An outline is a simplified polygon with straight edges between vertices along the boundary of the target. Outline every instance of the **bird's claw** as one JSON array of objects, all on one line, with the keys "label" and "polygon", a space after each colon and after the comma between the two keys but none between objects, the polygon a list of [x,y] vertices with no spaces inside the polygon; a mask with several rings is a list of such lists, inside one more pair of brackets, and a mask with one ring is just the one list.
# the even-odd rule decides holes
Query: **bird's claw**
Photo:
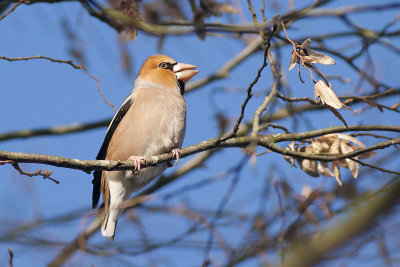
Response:
[{"label": "bird's claw", "polygon": [[[180,148],[173,148],[171,152],[175,158],[176,160],[175,165],[176,167],[179,161],[181,152]],[[168,166],[170,167],[174,166],[174,163],[172,162],[168,162]]]},{"label": "bird's claw", "polygon": [[127,160],[131,160],[135,162],[135,169],[131,171],[133,175],[137,174],[141,169],[141,161],[143,160],[145,164],[147,162],[147,158],[144,156],[132,156]]}]

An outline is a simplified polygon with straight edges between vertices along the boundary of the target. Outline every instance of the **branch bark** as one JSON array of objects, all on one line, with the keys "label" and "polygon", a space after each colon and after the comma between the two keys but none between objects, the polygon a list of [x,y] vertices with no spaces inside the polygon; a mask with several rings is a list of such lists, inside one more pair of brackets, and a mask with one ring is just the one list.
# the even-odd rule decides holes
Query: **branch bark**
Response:
[{"label": "branch bark", "polygon": [[[373,150],[380,149],[400,143],[400,138],[394,139],[348,153],[340,155],[334,155],[330,154],[324,155],[311,154],[299,152],[291,151],[276,145],[275,143],[287,141],[297,141],[324,135],[331,133],[336,133],[350,131],[385,131],[400,132],[400,126],[372,125],[355,125],[357,126],[341,127],[335,127],[302,133],[252,136],[237,137],[222,141],[218,138],[210,139],[201,143],[181,149],[181,159],[197,153],[221,148],[236,147],[240,148],[245,147],[259,145],[278,153],[295,157],[314,160],[327,161],[338,160],[356,156]],[[72,169],[78,169],[89,173],[94,170],[104,170],[108,171],[119,170],[130,170],[135,168],[134,162],[130,161],[87,160],[74,159],[56,156],[37,154],[0,151],[0,160],[7,161],[12,161],[16,163],[37,163]],[[155,166],[175,159],[173,153],[165,153],[165,154],[149,157],[147,162],[142,162],[141,167]]]}]

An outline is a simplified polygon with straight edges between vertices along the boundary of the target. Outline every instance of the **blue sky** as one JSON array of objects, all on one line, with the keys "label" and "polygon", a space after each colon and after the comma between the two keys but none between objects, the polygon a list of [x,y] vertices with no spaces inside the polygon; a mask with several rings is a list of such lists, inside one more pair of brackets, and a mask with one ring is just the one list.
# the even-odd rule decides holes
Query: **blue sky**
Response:
[{"label": "blue sky", "polygon": [[[107,99],[117,107],[130,92],[137,72],[146,57],[157,53],[158,38],[140,32],[136,40],[125,45],[132,56],[133,72],[128,75],[123,71],[117,33],[105,24],[89,16],[79,3],[61,3],[57,4],[46,4],[22,5],[0,22],[0,54],[9,57],[22,57],[42,55],[59,59],[71,59],[70,46],[61,27],[62,21],[66,21],[82,41],[83,53],[86,68],[100,80],[101,88]],[[96,82],[83,71],[75,69],[68,65],[39,60],[12,62],[0,60],[0,82],[2,95],[0,99],[1,133],[19,130],[89,122],[111,117],[114,111],[104,102],[98,91]],[[51,181],[21,176],[10,166],[0,166],[0,175],[3,184],[0,188],[0,221],[4,226],[28,223],[39,216],[45,219],[78,210],[81,217],[90,212],[92,176],[80,171],[46,166],[61,183],[57,185]],[[262,53],[256,53],[231,72],[229,78],[214,82],[186,96],[187,104],[187,131],[183,147],[216,137],[215,102],[233,121],[237,117],[245,94],[213,93],[223,88],[244,90],[253,79],[262,61]],[[299,194],[303,185],[308,184],[315,189],[324,178],[314,179],[287,164],[281,156],[268,154],[258,158],[256,167],[251,167],[247,162],[227,209],[237,209],[250,215],[259,207],[258,196],[262,192],[266,171],[273,166],[276,170],[274,179],[287,179]],[[245,47],[245,43],[228,38],[208,37],[204,42],[193,35],[166,38],[161,52],[179,61],[196,65],[200,71],[195,79],[209,75]],[[94,159],[103,140],[106,127],[86,132],[61,136],[37,137],[24,140],[19,139],[0,143],[0,150],[48,154],[83,159]],[[213,176],[237,164],[242,158],[243,153],[238,149],[227,149],[215,156],[205,167],[195,171],[184,179],[161,190],[160,194],[164,194]],[[207,186],[188,192],[170,200],[171,205],[189,204],[199,209],[215,209],[229,186],[232,176]],[[40,266],[49,262],[56,254],[59,248],[51,249],[36,248],[3,240],[0,249],[0,266],[8,261],[7,247],[13,248],[15,266]],[[160,260],[160,266],[198,266],[203,257],[201,250],[171,248],[148,255],[122,258],[139,266],[147,264],[152,258]],[[138,211],[147,232],[158,240],[167,240],[190,225],[184,218],[146,213]],[[379,46],[372,46],[370,52],[375,64],[375,78],[393,86],[399,86],[398,71],[400,64],[398,55]],[[347,26],[330,17],[298,21],[288,32],[293,39],[310,37],[324,33],[346,31]],[[31,235],[49,237],[62,243],[72,240],[85,221],[79,218],[69,223],[63,223],[35,230]],[[387,111],[381,113],[371,110],[359,115],[343,109],[342,114],[349,124],[399,124],[398,115]],[[379,29],[398,14],[398,9],[375,14],[351,15],[351,19],[364,28]],[[313,87],[307,73],[303,71],[304,86],[297,78],[297,74],[294,70],[285,74],[293,95],[313,97]],[[340,121],[330,113],[321,111],[312,113],[308,120],[314,129],[341,125]],[[355,83],[358,77],[343,61],[335,58],[337,65],[320,67],[324,73],[349,78]],[[107,266],[107,261],[102,258],[77,252],[70,261],[70,266]],[[121,243],[139,237],[137,231],[132,231],[126,219],[121,219],[118,226],[116,241]],[[271,86],[271,74],[268,66],[255,88],[255,92],[262,93]],[[326,41],[326,45],[331,48],[342,47],[357,42],[358,38],[339,38]],[[337,95],[357,94],[351,85],[333,81],[333,87]],[[379,185],[390,178],[383,175],[383,181],[373,172],[372,178],[357,181],[361,188],[369,188],[372,180]],[[245,120],[249,120],[258,106],[262,103],[264,97],[254,97],[247,108]],[[224,229],[224,236],[234,243],[242,240],[235,227]],[[390,1],[336,1],[331,7],[363,3],[381,3]],[[281,50],[285,71],[289,63],[291,52],[288,46]],[[211,253],[213,259],[224,262],[224,255],[219,249]],[[22,164],[23,170],[32,171],[45,167],[32,164]],[[307,125],[301,117],[297,125],[297,131],[309,130]],[[108,244],[97,233],[90,243]],[[390,106],[400,101],[397,97],[381,102]],[[197,234],[194,239],[205,242],[208,234]],[[245,3],[241,1],[248,23],[251,18]],[[294,122],[289,120],[282,123],[293,131]],[[325,181],[327,187],[336,186],[333,178]],[[281,15],[288,10],[287,3],[282,1]],[[278,12],[267,8],[267,17],[270,18]],[[275,198],[271,197],[268,209],[277,205]],[[255,266],[256,260],[243,263],[243,266]],[[390,41],[400,47],[399,37]],[[156,200],[150,204],[159,205],[163,203]],[[368,93],[371,88],[365,85],[364,90]],[[225,16],[217,19],[227,22]],[[0,234],[9,227],[0,228]],[[117,266],[122,262],[110,261]],[[396,163],[391,162],[389,167],[395,167]],[[399,29],[398,22],[392,29]],[[186,162],[187,158],[181,160],[179,164]],[[257,10],[261,7],[255,3]]]}]

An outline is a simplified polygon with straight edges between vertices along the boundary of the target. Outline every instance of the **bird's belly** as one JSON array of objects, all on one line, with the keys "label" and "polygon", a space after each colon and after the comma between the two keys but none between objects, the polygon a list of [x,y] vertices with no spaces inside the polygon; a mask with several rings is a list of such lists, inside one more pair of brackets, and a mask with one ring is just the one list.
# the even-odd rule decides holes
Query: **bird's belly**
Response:
[{"label": "bird's belly", "polygon": [[125,171],[124,174],[124,183],[129,190],[127,191],[133,192],[131,193],[136,192],[159,176],[167,167],[167,165],[166,164],[162,164],[154,167],[148,167],[141,170],[140,171],[140,172],[136,174],[132,174],[132,171]]},{"label": "bird's belly", "polygon": [[[180,148],[182,145],[185,133],[186,115],[185,105],[174,103],[168,103],[169,105],[164,106],[165,108],[164,112],[161,112],[161,116],[153,117],[155,115],[148,112],[146,115],[147,119],[150,120],[157,121],[157,123],[153,124],[151,133],[142,139],[146,144],[141,152],[137,151],[136,154],[132,154],[129,156],[143,156],[148,157],[170,152],[175,148]],[[132,170],[121,172],[119,176],[130,192],[134,192],[139,190],[147,184],[162,174],[162,173],[167,167],[166,163],[152,167],[148,167],[140,170],[138,174],[132,174]],[[127,138],[137,138],[137,136],[131,136]],[[149,125],[141,125],[138,127],[145,127]]]}]

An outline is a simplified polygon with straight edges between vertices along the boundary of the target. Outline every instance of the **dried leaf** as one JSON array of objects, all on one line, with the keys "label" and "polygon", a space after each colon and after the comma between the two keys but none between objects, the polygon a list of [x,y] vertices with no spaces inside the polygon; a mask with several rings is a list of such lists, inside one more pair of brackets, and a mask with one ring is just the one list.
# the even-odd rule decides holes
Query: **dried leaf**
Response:
[{"label": "dried leaf", "polygon": [[356,162],[350,159],[348,159],[349,168],[352,174],[355,179],[358,177],[359,164]]},{"label": "dried leaf", "polygon": [[322,146],[323,149],[320,151],[324,152],[329,151],[329,144],[328,146],[327,142],[320,142]]},{"label": "dried leaf", "polygon": [[[286,155],[283,156],[286,161],[290,164],[291,164],[291,167],[297,167],[293,164],[295,164],[295,161],[293,157]],[[286,148],[288,150],[294,151],[294,147],[295,143],[293,140]]]},{"label": "dried leaf", "polygon": [[313,177],[318,177],[320,176],[318,170],[318,166],[317,162],[312,160],[305,159],[303,160],[299,160],[299,164],[301,169],[309,175]]},{"label": "dried leaf", "polygon": [[293,166],[296,167],[294,164],[295,162],[293,158],[293,157],[285,155],[283,156],[286,161],[291,165],[292,168]]},{"label": "dried leaf", "polygon": [[217,3],[218,4],[216,8],[217,10],[218,11],[222,13],[234,14],[238,14],[239,13],[237,9],[231,5],[224,3],[221,4]]},{"label": "dried leaf", "polygon": [[325,65],[334,65],[335,63],[335,61],[330,57],[324,54],[316,52],[310,49],[311,54],[309,56],[305,56],[303,57],[303,61],[306,63],[317,63]]},{"label": "dried leaf", "polygon": [[[155,24],[159,23],[163,20],[186,20],[187,18],[184,13],[182,9],[183,5],[178,1],[170,0],[165,0],[161,1],[153,2],[142,1],[147,3],[143,3],[143,17],[146,22],[156,23]],[[140,2],[141,0],[135,0]]]},{"label": "dried leaf", "polygon": [[317,63],[325,65],[331,65],[335,64],[335,60],[330,57],[324,54],[316,52],[310,48],[311,43],[311,39],[309,38],[303,42],[301,46],[301,48],[305,54],[302,59],[304,62],[308,64]]},{"label": "dried leaf", "polygon": [[341,167],[348,168],[348,164],[346,160],[345,159],[341,159],[340,161],[339,159],[339,164]]},{"label": "dried leaf", "polygon": [[[110,6],[117,10],[122,12],[125,15],[127,15],[136,20],[140,21],[144,20],[140,17],[139,7],[138,6],[138,1],[130,0],[109,0]],[[132,41],[136,39],[137,33],[137,29],[133,26],[127,25],[129,26],[125,26],[122,36],[127,39]]]},{"label": "dried leaf", "polygon": [[[306,140],[311,144],[300,143],[304,146],[295,146],[295,142],[291,142],[287,147],[288,150],[306,153],[328,153],[337,155],[341,155],[356,151],[361,148],[365,148],[365,144],[354,137],[350,135],[339,133],[332,134],[328,134],[315,139],[310,139]],[[357,178],[359,169],[359,164],[355,160],[374,156],[376,152],[365,152],[367,153],[350,158],[343,159],[330,162],[319,162],[307,159],[295,158],[302,170],[311,176],[316,177],[320,175],[335,177],[339,185],[342,186],[340,167],[348,168],[354,178]],[[294,158],[288,156],[284,157],[293,165]],[[336,112],[336,110],[328,106],[328,107]],[[332,167],[332,171],[329,167],[330,164]]]},{"label": "dried leaf", "polygon": [[338,161],[332,161],[332,167],[334,172],[335,178],[337,182],[340,185],[338,186],[342,186],[342,182],[341,180],[339,166]]},{"label": "dried leaf", "polygon": [[237,9],[231,5],[224,3],[219,3],[213,0],[201,0],[200,2],[200,6],[204,12],[203,15],[207,17],[212,16],[219,16],[223,13],[235,14],[239,13]]},{"label": "dried leaf", "polygon": [[399,107],[400,103],[398,103],[394,104],[391,108],[393,109],[397,109]]},{"label": "dried leaf", "polygon": [[329,149],[329,153],[335,154],[339,154],[340,152],[340,140],[338,139],[336,139],[332,144]]},{"label": "dried leaf", "polygon": [[289,144],[287,147],[289,149],[293,151],[294,151],[295,146],[295,142],[293,141],[290,143]]},{"label": "dried leaf", "polygon": [[293,50],[292,55],[289,66],[289,71],[294,68],[294,67],[298,62],[299,60],[295,52]]},{"label": "dried leaf", "polygon": [[345,140],[350,141],[354,143],[363,148],[365,147],[365,144],[360,141],[356,138],[352,136],[346,134],[336,133],[335,135],[339,138]]},{"label": "dried leaf", "polygon": [[337,135],[338,134],[328,134],[323,136],[322,136],[317,139],[317,140],[326,142],[328,146],[328,148],[337,140],[339,139]]},{"label": "dried leaf", "polygon": [[318,97],[320,98],[322,103],[332,107],[336,109],[340,109],[343,105],[338,98],[331,88],[326,85],[322,80],[320,80],[315,84],[314,88],[314,92],[315,100],[317,103]]},{"label": "dried leaf", "polygon": [[301,49],[306,50],[308,53],[308,51],[310,48],[311,42],[311,38],[309,38],[305,40],[301,45]]},{"label": "dried leaf", "polygon": [[317,140],[313,140],[310,145],[315,153],[320,153],[322,152],[324,147],[323,146],[322,142],[320,142]]},{"label": "dried leaf", "polygon": [[328,164],[325,162],[320,162],[322,163],[318,163],[318,167],[317,167],[319,172],[321,175],[334,177],[335,176],[332,172],[328,167]]},{"label": "dried leaf", "polygon": [[[354,178],[357,178],[358,175],[359,165],[358,163],[354,161],[349,158],[346,158],[345,160]],[[348,145],[344,142],[340,142],[340,146],[341,154],[345,154],[348,153],[353,152],[354,149],[350,146]],[[356,159],[357,159],[357,157],[353,157]]]},{"label": "dried leaf", "polygon": [[369,151],[371,152],[368,152],[358,155],[358,159],[365,159],[375,156],[377,153],[373,151]]},{"label": "dried leaf", "polygon": [[[301,169],[308,174],[313,177],[319,177],[318,166],[317,162],[313,160],[303,159],[299,159],[298,161]],[[305,153],[311,153],[313,152],[311,147],[309,146],[301,148],[302,151],[303,149]]]}]

